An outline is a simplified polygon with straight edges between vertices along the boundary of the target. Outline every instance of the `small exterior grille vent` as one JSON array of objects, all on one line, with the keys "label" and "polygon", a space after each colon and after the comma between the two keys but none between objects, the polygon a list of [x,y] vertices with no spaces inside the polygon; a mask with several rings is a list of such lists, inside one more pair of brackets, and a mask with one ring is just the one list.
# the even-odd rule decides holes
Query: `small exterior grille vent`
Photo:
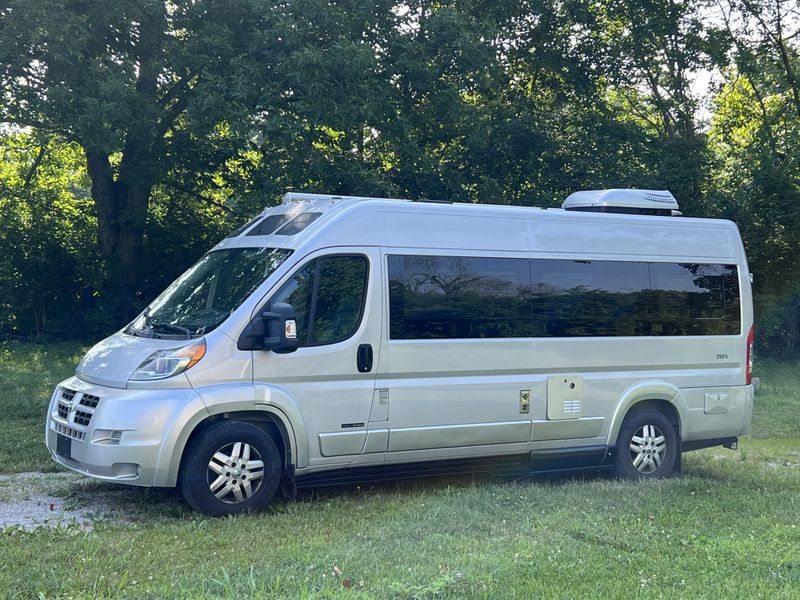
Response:
[{"label": "small exterior grille vent", "polygon": [[86,407],[91,408],[95,408],[99,402],[100,398],[96,396],[88,394],[83,394],[80,400],[79,404]]},{"label": "small exterior grille vent", "polygon": [[70,427],[61,424],[55,421],[53,424],[54,429],[56,432],[76,440],[82,441],[86,438],[86,433]]},{"label": "small exterior grille vent", "polygon": [[676,202],[672,194],[667,193],[651,192],[645,192],[644,197],[647,201],[670,205],[670,208]]},{"label": "small exterior grille vent", "polygon": [[91,420],[92,413],[87,412],[79,410],[75,410],[74,422],[77,424],[83,426],[88,426]]},{"label": "small exterior grille vent", "polygon": [[76,425],[85,427],[89,425],[95,410],[100,401],[100,397],[93,395],[79,392],[66,388],[62,388],[61,395],[58,402],[57,409],[58,417],[69,423],[70,421],[70,413],[72,413],[71,422]]}]

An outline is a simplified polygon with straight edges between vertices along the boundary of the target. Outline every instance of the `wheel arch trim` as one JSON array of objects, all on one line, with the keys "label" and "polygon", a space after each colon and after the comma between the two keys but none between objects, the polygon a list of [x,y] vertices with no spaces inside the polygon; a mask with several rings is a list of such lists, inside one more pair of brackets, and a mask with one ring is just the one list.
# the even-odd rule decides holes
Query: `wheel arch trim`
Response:
[{"label": "wheel arch trim", "polygon": [[262,416],[275,423],[282,435],[284,444],[288,444],[286,456],[296,468],[308,463],[308,444],[304,422],[298,406],[285,390],[272,385],[247,383],[228,385],[223,384],[196,389],[206,406],[182,420],[180,426],[175,426],[164,436],[159,454],[155,486],[172,487],[176,486],[184,451],[190,438],[205,422],[236,418],[237,414],[245,417]]},{"label": "wheel arch trim", "polygon": [[680,437],[685,416],[688,410],[679,389],[673,385],[662,381],[644,381],[631,386],[626,390],[617,405],[610,423],[607,441],[608,447],[614,447],[625,418],[637,405],[647,402],[665,402],[673,408],[677,419],[678,433]]}]

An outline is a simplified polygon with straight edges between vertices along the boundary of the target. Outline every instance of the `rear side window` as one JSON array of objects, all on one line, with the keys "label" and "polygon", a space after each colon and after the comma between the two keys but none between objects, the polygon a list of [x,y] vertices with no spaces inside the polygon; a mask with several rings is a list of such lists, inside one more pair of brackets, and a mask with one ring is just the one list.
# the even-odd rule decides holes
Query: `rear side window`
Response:
[{"label": "rear side window", "polygon": [[345,340],[352,336],[358,328],[363,316],[368,280],[368,262],[366,257],[361,255],[324,256],[311,261],[299,269],[272,297],[272,302],[287,302],[295,308],[298,336],[301,347],[330,344]]},{"label": "rear side window", "polygon": [[402,256],[390,255],[388,259],[388,268],[390,303],[390,338],[395,339],[510,338],[530,336],[530,302],[525,298],[529,280],[529,268],[527,259],[424,256]]},{"label": "rear side window", "polygon": [[628,262],[616,261],[574,261],[534,259],[532,265],[533,330],[536,337],[626,336],[738,335],[740,331],[740,308],[737,267],[732,265]]},{"label": "rear side window", "polygon": [[650,268],[653,293],[650,317],[654,335],[733,335],[740,333],[740,305],[737,269],[733,265],[653,263]]}]

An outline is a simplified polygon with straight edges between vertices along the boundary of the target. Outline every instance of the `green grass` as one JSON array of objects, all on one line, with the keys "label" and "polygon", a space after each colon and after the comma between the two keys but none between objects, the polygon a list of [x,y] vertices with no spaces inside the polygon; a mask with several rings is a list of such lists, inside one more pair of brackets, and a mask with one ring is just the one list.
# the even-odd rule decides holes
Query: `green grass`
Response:
[{"label": "green grass", "polygon": [[44,445],[44,421],[49,401],[56,385],[61,381],[74,374],[74,369],[84,350],[74,344],[62,343],[50,343],[43,345],[5,342],[0,344],[0,424],[0,473],[12,473],[30,471],[55,471],[59,468],[52,462]]},{"label": "green grass", "polygon": [[[508,483],[465,477],[307,491],[293,504],[279,502],[267,513],[212,520],[189,512],[172,491],[121,488],[91,481],[61,485],[58,491],[69,504],[84,505],[96,495],[114,495],[109,514],[97,521],[93,532],[73,527],[24,533],[10,530],[0,534],[0,598],[182,598],[521,598],[799,598],[800,587],[800,375],[792,365],[773,363],[758,366],[763,386],[756,403],[753,436],[742,441],[739,452],[716,448],[685,455],[683,478],[632,484],[593,474]],[[36,431],[39,445],[48,386],[65,372],[77,353],[65,346],[44,357],[31,346],[4,347],[0,400],[5,416],[16,398],[37,398],[37,389],[46,393],[12,431]],[[4,471],[18,470],[13,443],[3,436]],[[25,365],[43,370],[46,383],[26,374]],[[16,365],[11,387],[6,382],[7,364]]]}]

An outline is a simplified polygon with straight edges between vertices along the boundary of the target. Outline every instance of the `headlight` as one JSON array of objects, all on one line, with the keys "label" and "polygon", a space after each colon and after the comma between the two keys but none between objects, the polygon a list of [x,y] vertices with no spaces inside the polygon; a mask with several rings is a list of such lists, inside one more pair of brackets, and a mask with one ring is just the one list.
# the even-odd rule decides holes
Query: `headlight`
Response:
[{"label": "headlight", "polygon": [[142,362],[129,379],[135,381],[164,379],[182,373],[194,365],[204,356],[206,349],[206,342],[202,339],[181,348],[162,350],[155,352]]}]

